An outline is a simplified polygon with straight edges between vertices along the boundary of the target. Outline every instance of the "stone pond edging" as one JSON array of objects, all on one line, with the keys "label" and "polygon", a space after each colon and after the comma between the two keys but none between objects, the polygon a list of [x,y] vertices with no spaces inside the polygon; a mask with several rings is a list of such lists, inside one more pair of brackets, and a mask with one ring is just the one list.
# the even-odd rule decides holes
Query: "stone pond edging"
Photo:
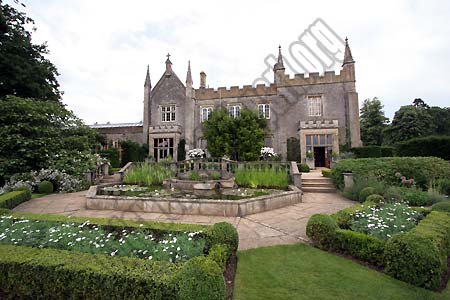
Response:
[{"label": "stone pond edging", "polygon": [[111,186],[111,184],[104,184],[106,185],[91,186],[86,195],[86,205],[87,209],[96,210],[115,210],[120,211],[143,212],[195,215],[234,217],[240,217],[293,205],[302,202],[302,191],[293,185],[289,186],[290,191],[282,192],[278,194],[267,195],[239,200],[220,200],[198,199],[164,198],[127,196],[113,196],[97,195],[97,190],[102,187]]}]

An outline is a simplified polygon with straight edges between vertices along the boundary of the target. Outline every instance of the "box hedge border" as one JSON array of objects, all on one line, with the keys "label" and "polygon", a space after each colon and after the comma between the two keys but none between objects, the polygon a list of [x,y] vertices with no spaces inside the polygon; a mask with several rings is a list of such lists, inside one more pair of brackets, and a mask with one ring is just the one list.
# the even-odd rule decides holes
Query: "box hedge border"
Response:
[{"label": "box hedge border", "polygon": [[210,255],[194,258],[182,265],[178,264],[125,257],[111,257],[99,254],[95,255],[73,251],[50,249],[40,249],[22,246],[0,245],[0,287],[8,296],[37,299],[174,299],[189,300],[200,291],[208,299],[224,300],[226,296],[226,286],[222,275],[229,257],[236,254],[238,243],[237,231],[232,225],[224,222],[210,226],[186,224],[177,224],[142,221],[132,221],[120,219],[110,219],[22,213],[18,213],[5,209],[0,209],[0,215],[12,215],[13,217],[47,221],[68,222],[80,224],[88,220],[92,224],[122,228],[127,227],[147,228],[154,231],[169,232],[202,231],[209,248],[205,249]]},{"label": "box hedge border", "polygon": [[0,208],[11,209],[22,203],[27,201],[31,199],[31,194],[30,190],[26,189],[24,190],[19,190],[10,192],[0,195]]},{"label": "box hedge border", "polygon": [[[307,225],[307,233],[313,244],[325,250],[341,253],[351,256],[379,267],[385,267],[386,273],[393,277],[417,286],[433,290],[438,289],[443,275],[447,268],[447,261],[450,256],[450,213],[420,209],[426,216],[409,232],[397,235],[386,241],[361,233],[348,230],[348,219],[351,214],[370,203],[363,203],[344,209],[333,215],[319,214],[313,215]],[[332,228],[331,223],[336,224],[336,231],[323,230],[323,227]]]}]

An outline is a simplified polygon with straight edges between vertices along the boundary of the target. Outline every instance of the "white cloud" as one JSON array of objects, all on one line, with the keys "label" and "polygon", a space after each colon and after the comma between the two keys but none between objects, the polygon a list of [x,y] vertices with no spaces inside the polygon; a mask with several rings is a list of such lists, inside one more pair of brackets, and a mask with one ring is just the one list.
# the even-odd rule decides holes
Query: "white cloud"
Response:
[{"label": "white cloud", "polygon": [[402,105],[410,103],[415,97],[422,97],[429,105],[450,106],[450,87],[446,81],[450,63],[447,54],[450,50],[449,29],[450,4],[445,1],[361,1],[280,1],[274,2],[250,1],[229,1],[225,2],[203,1],[97,1],[79,0],[63,1],[51,0],[37,1],[22,0],[28,6],[23,10],[36,21],[37,32],[34,37],[37,42],[48,41],[50,57],[61,73],[59,80],[65,94],[62,101],[88,123],[141,121],[143,86],[147,63],[150,67],[152,83],[156,84],[164,69],[165,54],[170,51],[176,73],[184,82],[188,59],[191,60],[194,82],[198,85],[198,73],[203,70],[208,74],[208,83],[211,87],[251,84],[264,70],[264,59],[268,53],[276,53],[278,44],[285,49],[318,17],[323,18],[341,37],[348,36],[356,63],[357,89],[361,101],[368,97],[380,96],[389,117]]}]

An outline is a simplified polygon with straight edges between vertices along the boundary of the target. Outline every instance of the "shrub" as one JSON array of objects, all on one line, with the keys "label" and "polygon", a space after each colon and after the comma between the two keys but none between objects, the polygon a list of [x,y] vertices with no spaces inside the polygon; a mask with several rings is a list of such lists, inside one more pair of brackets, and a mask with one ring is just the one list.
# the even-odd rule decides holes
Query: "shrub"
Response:
[{"label": "shrub", "polygon": [[438,246],[429,239],[419,236],[408,234],[409,233],[395,236],[387,242],[385,247],[386,273],[398,279],[414,285],[430,289],[436,289],[439,285],[440,279],[442,272],[442,263],[439,254]]},{"label": "shrub", "polygon": [[195,300],[199,299],[218,300],[225,300],[226,296],[226,292],[224,279],[222,275],[222,271],[216,262],[208,258],[202,257],[197,257],[188,261],[183,267],[179,276],[179,300]]},{"label": "shrub", "polygon": [[174,172],[167,165],[159,163],[141,163],[136,166],[130,170],[126,173],[123,181],[127,184],[136,184],[149,186],[154,185],[161,185],[164,180],[174,176]]},{"label": "shrub", "polygon": [[31,194],[30,190],[26,190],[14,191],[0,195],[0,208],[12,209],[18,205],[22,203],[31,199]]},{"label": "shrub", "polygon": [[432,207],[432,211],[437,211],[450,212],[450,201],[443,201],[441,202],[435,203]]},{"label": "shrub", "polygon": [[332,217],[335,221],[339,228],[344,229],[350,229],[350,225],[352,220],[353,220],[353,216],[356,211],[359,211],[365,208],[365,204],[359,204],[352,206],[339,211],[336,213],[332,215]]},{"label": "shrub", "polygon": [[450,177],[450,164],[446,161],[442,159],[434,157],[388,157],[384,158],[372,158],[350,159],[342,160],[335,164],[332,169],[332,176],[339,189],[343,189],[344,185],[342,172],[352,172],[355,181],[362,180],[366,178],[372,178],[382,182],[387,185],[400,185],[400,181],[395,175],[398,171],[407,178],[413,178],[417,186],[424,189],[428,188],[428,184],[441,178]]},{"label": "shrub", "polygon": [[354,257],[378,266],[383,266],[384,264],[383,255],[385,242],[382,240],[372,236],[361,233],[348,230],[338,229],[336,232],[336,236],[334,244],[335,248],[339,251]]},{"label": "shrub", "polygon": [[175,264],[131,258],[120,258],[49,249],[42,249],[5,245],[1,245],[0,250],[0,279],[2,290],[12,299],[54,299],[58,300],[71,299],[96,299],[100,300],[113,299],[178,299],[177,283],[174,279],[180,267]]},{"label": "shrub", "polygon": [[384,197],[378,194],[371,194],[373,195],[369,195],[366,199],[366,203],[367,202],[378,204],[384,202]]},{"label": "shrub", "polygon": [[383,195],[386,201],[386,202],[390,203],[401,202],[404,200],[403,195],[401,191],[401,188],[399,187],[390,186],[384,191]]},{"label": "shrub", "polygon": [[402,142],[395,144],[396,150],[396,155],[401,156],[432,156],[441,158],[446,160],[450,160],[450,136],[431,136],[427,137],[415,138]]},{"label": "shrub", "polygon": [[322,176],[324,177],[331,178],[331,170],[329,169],[322,169]]},{"label": "shrub", "polygon": [[222,244],[214,244],[209,251],[208,256],[211,259],[217,263],[222,270],[225,270],[227,261],[229,256],[228,253],[228,248],[226,245]]},{"label": "shrub", "polygon": [[433,211],[409,232],[395,236],[386,243],[384,255],[386,260],[386,272],[390,275],[396,278],[414,285],[430,289],[438,289],[441,278],[447,267],[447,260],[450,254],[450,215],[444,212]]},{"label": "shrub", "polygon": [[291,137],[287,139],[287,161],[295,161],[299,162],[301,158],[300,155],[300,140],[294,137]]},{"label": "shrub", "polygon": [[327,250],[332,248],[333,243],[338,227],[336,223],[329,215],[321,214],[313,214],[310,218],[307,224],[306,232],[308,237],[312,240],[314,245],[321,249]]},{"label": "shrub", "polygon": [[443,179],[439,179],[436,183],[437,183],[438,191],[443,194],[450,196],[450,178],[441,178]]},{"label": "shrub", "polygon": [[376,192],[375,188],[368,186],[361,190],[359,196],[359,202],[365,202],[367,197],[371,195],[376,194]]},{"label": "shrub", "polygon": [[53,184],[49,181],[43,181],[38,184],[38,189],[37,189],[39,193],[44,194],[51,194],[53,191]]},{"label": "shrub", "polygon": [[121,142],[122,153],[121,162],[121,166],[125,165],[129,162],[142,162],[148,154],[148,149],[146,149],[145,145],[141,145],[133,141],[129,140],[125,141]]},{"label": "shrub", "polygon": [[211,174],[211,178],[214,180],[217,180],[221,179],[221,174],[218,172],[214,172]]},{"label": "shrub", "polygon": [[240,186],[255,188],[273,188],[286,189],[289,184],[289,176],[285,170],[279,170],[272,168],[254,169],[237,169],[234,174],[236,183]]},{"label": "shrub", "polygon": [[352,148],[351,150],[355,155],[356,158],[364,158],[385,157],[393,157],[394,147],[386,146],[366,146],[362,147]]},{"label": "shrub", "polygon": [[239,240],[238,234],[236,228],[232,225],[226,222],[219,222],[208,228],[206,232],[206,246],[205,246],[207,250],[212,249],[213,246],[217,244],[222,244],[227,246],[228,255],[235,255],[238,248]]},{"label": "shrub", "polygon": [[344,196],[349,199],[356,201],[360,201],[360,194],[363,189],[367,187],[371,187],[375,189],[375,193],[381,193],[385,190],[385,186],[382,183],[372,179],[359,179],[361,180],[356,180],[354,184],[350,188],[346,188],[343,193]]},{"label": "shrub", "polygon": [[299,171],[302,173],[306,173],[310,172],[310,169],[308,165],[306,164],[297,164],[298,166]]},{"label": "shrub", "polygon": [[194,171],[191,171],[188,176],[188,179],[191,181],[201,181],[202,179],[198,172]]}]

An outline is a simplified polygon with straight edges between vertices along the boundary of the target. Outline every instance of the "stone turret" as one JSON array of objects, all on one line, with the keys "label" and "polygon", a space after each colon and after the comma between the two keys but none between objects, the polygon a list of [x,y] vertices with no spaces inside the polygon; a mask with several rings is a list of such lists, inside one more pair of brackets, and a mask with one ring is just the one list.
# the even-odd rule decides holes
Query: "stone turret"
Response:
[{"label": "stone turret", "polygon": [[146,75],[144,86],[144,100],[143,121],[143,139],[144,143],[148,145],[149,133],[150,120],[151,112],[150,113],[151,102],[150,97],[151,99],[151,87],[152,89],[149,70],[149,66],[147,66],[147,70]]},{"label": "stone turret", "polygon": [[188,61],[188,68],[186,78],[186,86],[188,87],[192,87],[193,83],[191,72],[190,61]]},{"label": "stone turret", "polygon": [[351,147],[360,147],[362,144],[360,137],[359,107],[358,99],[358,95],[356,91],[355,81],[355,62],[352,55],[348,41],[348,37],[345,40],[345,45],[344,58],[341,73],[348,82],[347,91],[347,128],[349,128],[350,133],[348,137]]},{"label": "stone turret", "polygon": [[279,46],[279,51],[277,61],[274,66],[273,68],[274,74],[274,83],[280,83],[285,74],[285,70],[284,66],[283,59],[281,52],[281,46]]},{"label": "stone turret", "polygon": [[345,40],[345,45],[344,58],[342,66],[342,69],[345,74],[346,75],[348,80],[355,80],[355,62],[352,56],[348,41],[348,37]]},{"label": "stone turret", "polygon": [[195,91],[193,87],[193,82],[192,78],[191,71],[190,61],[188,61],[188,68],[186,78],[186,95],[185,104],[184,137],[186,142],[185,146],[185,150],[189,150],[191,145],[194,145],[194,138],[195,116],[196,111],[195,108]]}]

